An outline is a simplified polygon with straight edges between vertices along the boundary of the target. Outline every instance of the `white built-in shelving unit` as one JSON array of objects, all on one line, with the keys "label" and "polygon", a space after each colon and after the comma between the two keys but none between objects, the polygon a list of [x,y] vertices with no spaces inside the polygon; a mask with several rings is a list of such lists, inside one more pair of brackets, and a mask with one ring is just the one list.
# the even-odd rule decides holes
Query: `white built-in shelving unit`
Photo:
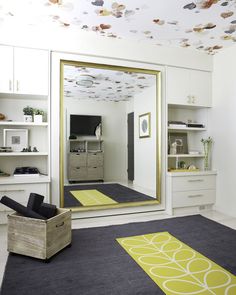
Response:
[{"label": "white built-in shelving unit", "polygon": [[[28,147],[31,146],[31,151],[35,146],[39,152],[23,152],[19,151],[5,152],[0,152],[0,170],[11,176],[0,176],[0,196],[7,195],[21,204],[26,205],[30,193],[34,192],[45,196],[45,202],[50,202],[50,198],[49,194],[50,188],[50,108],[49,85],[49,52],[45,50],[0,45],[0,61],[1,65],[0,74],[0,112],[5,115],[5,119],[0,121],[0,147],[4,147],[4,129],[28,129]],[[44,110],[46,115],[44,117],[42,123],[28,122],[24,122],[23,113],[23,108],[27,106]],[[41,175],[37,175],[13,176],[16,167],[26,167],[37,167]],[[0,205],[0,223],[5,222],[7,214],[9,210],[6,206]]]},{"label": "white built-in shelving unit", "polygon": [[[168,169],[166,175],[166,207],[170,214],[175,214],[179,209],[188,208],[195,208],[197,213],[200,208],[204,208],[215,203],[216,187],[216,171],[204,171],[204,151],[201,139],[212,135],[208,131],[208,124],[209,112],[212,106],[211,87],[211,72],[173,67],[167,67],[167,123],[167,130],[166,134],[168,150],[166,160]],[[188,153],[180,154],[170,154],[170,134],[178,136],[181,133],[187,135]],[[202,124],[203,128],[188,127],[184,125],[178,126],[168,126],[168,121],[180,121],[186,123],[195,123]],[[186,169],[194,166],[198,169],[195,170]],[[180,163],[186,165],[181,170]]]}]

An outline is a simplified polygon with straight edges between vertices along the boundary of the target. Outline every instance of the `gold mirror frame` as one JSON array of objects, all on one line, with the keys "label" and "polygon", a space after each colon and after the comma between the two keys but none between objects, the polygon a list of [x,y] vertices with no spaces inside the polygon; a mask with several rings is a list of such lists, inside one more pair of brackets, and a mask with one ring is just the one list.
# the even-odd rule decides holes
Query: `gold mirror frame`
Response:
[{"label": "gold mirror frame", "polygon": [[60,207],[64,207],[64,133],[65,135],[64,126],[64,65],[68,65],[82,67],[88,67],[100,69],[113,70],[147,74],[156,75],[156,133],[157,131],[156,138],[156,199],[154,200],[128,202],[110,205],[101,205],[81,207],[70,207],[70,209],[75,212],[78,211],[84,211],[99,210],[116,208],[153,205],[161,204],[161,164],[161,121],[162,123],[161,114],[161,72],[156,70],[150,70],[138,68],[134,68],[112,65],[74,61],[62,60],[60,62],[60,135],[59,133],[60,141],[60,150],[59,154],[60,168]]}]

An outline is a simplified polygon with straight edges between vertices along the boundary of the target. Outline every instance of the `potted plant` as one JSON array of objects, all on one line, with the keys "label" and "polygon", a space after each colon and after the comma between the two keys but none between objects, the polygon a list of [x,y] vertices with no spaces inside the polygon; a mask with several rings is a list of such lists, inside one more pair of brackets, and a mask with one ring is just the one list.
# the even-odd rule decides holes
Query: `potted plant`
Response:
[{"label": "potted plant", "polygon": [[28,107],[23,108],[24,118],[24,122],[32,122],[33,120],[33,115],[34,111],[32,107],[26,106]]},{"label": "potted plant", "polygon": [[34,109],[34,122],[37,123],[42,123],[43,121],[43,119],[44,111],[40,109]]}]

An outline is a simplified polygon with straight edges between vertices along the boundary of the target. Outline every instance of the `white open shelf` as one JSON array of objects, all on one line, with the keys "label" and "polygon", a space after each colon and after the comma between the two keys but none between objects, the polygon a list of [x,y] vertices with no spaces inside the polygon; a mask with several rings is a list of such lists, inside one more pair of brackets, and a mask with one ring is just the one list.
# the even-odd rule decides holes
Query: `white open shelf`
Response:
[{"label": "white open shelf", "polygon": [[173,155],[168,155],[169,158],[174,158],[181,157],[190,158],[188,157],[193,158],[198,158],[205,157],[205,155],[203,154],[177,154]]},{"label": "white open shelf", "polygon": [[206,128],[202,128],[188,127],[180,127],[178,128],[169,126],[168,129],[168,130],[179,131],[184,131],[182,130],[187,131],[206,131]]},{"label": "white open shelf", "polygon": [[0,152],[0,157],[3,156],[1,157],[8,156],[22,156],[20,157],[25,156],[48,156],[48,153],[46,152]]},{"label": "white open shelf", "polygon": [[46,122],[39,123],[31,122],[23,122],[7,121],[0,121],[0,125],[3,126],[38,126],[47,127],[48,125],[48,123]]},{"label": "white open shelf", "polygon": [[8,176],[0,177],[0,184],[15,184],[32,183],[49,183],[50,181],[50,180],[49,176],[42,175],[36,176],[31,176],[26,175],[28,176]]}]

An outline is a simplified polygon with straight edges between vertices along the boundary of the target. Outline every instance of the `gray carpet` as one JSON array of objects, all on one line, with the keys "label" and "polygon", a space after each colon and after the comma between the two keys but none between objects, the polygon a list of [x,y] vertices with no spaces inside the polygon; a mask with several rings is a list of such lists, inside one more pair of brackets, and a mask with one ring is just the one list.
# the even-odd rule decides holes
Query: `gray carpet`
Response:
[{"label": "gray carpet", "polygon": [[72,247],[64,250],[52,258],[51,262],[47,264],[39,260],[18,255],[9,255],[6,268],[1,291],[1,295],[87,295],[151,295],[164,294],[159,288],[114,239],[118,237],[123,237],[164,231],[168,231],[178,239],[190,246],[232,273],[236,276],[236,231],[203,217],[200,215],[181,217],[155,221],[86,229],[73,230],[73,234]]}]

